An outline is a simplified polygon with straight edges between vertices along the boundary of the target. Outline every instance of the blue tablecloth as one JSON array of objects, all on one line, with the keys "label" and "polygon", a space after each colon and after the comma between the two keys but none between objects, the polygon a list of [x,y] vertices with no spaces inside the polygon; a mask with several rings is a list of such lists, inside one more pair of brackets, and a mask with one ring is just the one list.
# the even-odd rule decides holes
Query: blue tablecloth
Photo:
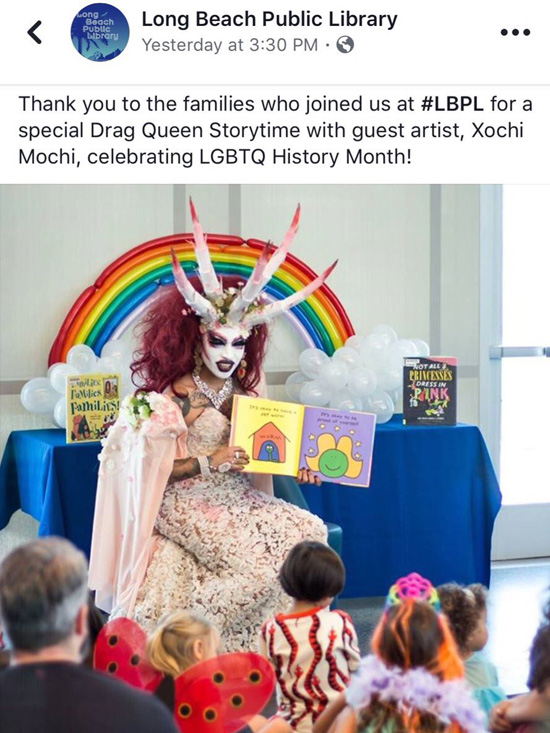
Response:
[{"label": "blue tablecloth", "polygon": [[343,559],[349,574],[343,596],[354,597],[385,595],[391,583],[397,578],[416,570],[437,585],[452,580],[462,583],[481,582],[488,586],[490,578],[490,553],[493,524],[501,503],[500,490],[484,440],[478,428],[470,425],[418,427],[402,426],[400,414],[384,425],[377,426],[370,489],[324,484],[321,489],[304,485],[303,492],[312,511],[343,527]]},{"label": "blue tablecloth", "polygon": [[6,525],[14,511],[20,508],[38,520],[40,536],[55,535],[67,537],[89,556],[99,463],[98,458],[101,443],[73,444],[68,446],[65,442],[65,431],[60,429],[15,431],[9,436],[0,467],[0,529]]},{"label": "blue tablecloth", "polygon": [[[367,489],[325,484],[321,487],[303,487],[304,494],[312,510],[326,520],[341,524],[344,534],[343,558],[348,572],[344,597],[384,595],[395,578],[414,570],[428,577],[436,584],[454,579],[462,583],[489,582],[491,537],[494,520],[500,505],[500,492],[483,438],[476,427],[467,425],[452,427],[404,427],[395,416],[390,423],[377,427],[376,432],[371,487]],[[0,468],[0,529],[5,526],[16,509],[20,508],[38,519],[40,536],[54,534],[67,537],[85,552],[89,553],[98,468],[99,443],[65,445],[64,430],[15,431],[9,437]]]}]

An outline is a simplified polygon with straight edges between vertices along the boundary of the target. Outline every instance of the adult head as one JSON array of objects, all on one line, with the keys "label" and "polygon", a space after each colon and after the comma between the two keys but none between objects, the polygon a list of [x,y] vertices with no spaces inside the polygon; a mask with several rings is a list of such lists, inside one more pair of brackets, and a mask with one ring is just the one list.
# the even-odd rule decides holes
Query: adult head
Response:
[{"label": "adult head", "polygon": [[45,538],[28,543],[17,548],[8,555],[0,565],[0,616],[2,628],[12,648],[15,663],[29,661],[37,657],[80,661],[81,650],[88,635],[87,614],[87,565],[85,556],[68,541],[60,538]]},{"label": "adult head", "polygon": [[[162,392],[184,374],[192,373],[200,357],[213,374],[225,378],[236,373],[243,390],[253,392],[260,382],[267,344],[268,330],[265,324],[252,327],[249,334],[244,333],[238,328],[223,327],[211,330],[201,329],[200,317],[182,304],[182,296],[174,286],[154,303],[148,311],[140,326],[140,343],[132,369],[147,391]],[[227,371],[218,370],[216,362],[225,360],[234,362]]]},{"label": "adult head", "polygon": [[[132,371],[140,377],[146,390],[162,391],[179,377],[192,371],[200,359],[211,373],[218,378],[227,378],[235,373],[244,389],[253,392],[260,380],[267,333],[265,325],[280,314],[297,305],[322,286],[336,265],[336,262],[298,291],[279,301],[268,304],[263,301],[262,294],[272,277],[285,260],[299,225],[300,209],[298,205],[290,226],[280,246],[274,249],[270,243],[266,243],[247,282],[229,282],[230,278],[221,281],[215,272],[206,238],[191,199],[190,208],[193,225],[193,245],[198,267],[195,282],[188,277],[173,249],[172,254],[174,281],[180,297],[179,304],[173,303],[167,298],[154,304],[145,320],[142,344],[137,360],[132,366]],[[181,298],[185,304],[182,321]]]}]

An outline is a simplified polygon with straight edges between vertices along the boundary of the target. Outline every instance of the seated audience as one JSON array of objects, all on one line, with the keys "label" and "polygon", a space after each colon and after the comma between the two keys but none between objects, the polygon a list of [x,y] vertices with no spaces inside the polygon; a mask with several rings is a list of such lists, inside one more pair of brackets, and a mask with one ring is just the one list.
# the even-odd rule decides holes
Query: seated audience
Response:
[{"label": "seated audience", "polygon": [[483,714],[463,679],[463,666],[445,618],[441,613],[437,594],[431,583],[414,573],[397,582],[390,590],[386,603],[386,609],[374,633],[372,644],[373,654],[363,659],[347,690],[323,713],[313,727],[313,733],[402,733],[457,732],[480,733],[485,730]]},{"label": "seated audience", "polygon": [[300,733],[311,731],[313,723],[326,706],[344,690],[360,659],[356,633],[350,617],[341,611],[331,611],[329,607],[334,597],[340,593],[345,583],[345,569],[339,556],[325,544],[305,540],[291,549],[279,573],[279,579],[284,591],[294,599],[290,613],[277,615],[263,625],[260,638],[260,651],[272,664],[276,673],[278,709],[276,715],[270,722],[271,730],[277,732],[288,730],[288,726]]},{"label": "seated audience", "polygon": [[[147,653],[150,664],[157,670],[163,673],[164,677],[155,693],[167,706],[172,711],[174,710],[175,698],[174,679],[195,664],[213,657],[220,653],[221,640],[218,632],[212,624],[197,614],[183,611],[176,611],[163,619],[149,638],[147,644]],[[261,716],[255,716],[241,732],[250,731],[254,733],[265,725],[266,719]]]},{"label": "seated audience", "polygon": [[11,650],[10,666],[0,673],[0,726],[2,733],[137,733],[178,733],[173,718],[159,701],[126,685],[87,668],[81,664],[89,632],[88,617],[87,565],[84,555],[64,539],[48,538],[31,542],[16,549],[0,563],[0,616],[2,629]]},{"label": "seated audience", "polygon": [[504,690],[499,686],[497,670],[487,657],[481,653],[488,641],[487,618],[487,590],[482,584],[474,584],[463,588],[454,582],[437,587],[437,589],[443,611],[449,622],[450,628],[457,645],[465,670],[465,677],[481,707],[487,715],[495,704],[507,698]]}]

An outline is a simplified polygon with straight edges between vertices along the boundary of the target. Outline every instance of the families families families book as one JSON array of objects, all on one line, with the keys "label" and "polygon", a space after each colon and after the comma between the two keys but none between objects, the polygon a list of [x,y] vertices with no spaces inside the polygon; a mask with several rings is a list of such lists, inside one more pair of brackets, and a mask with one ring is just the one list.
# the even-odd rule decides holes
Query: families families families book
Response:
[{"label": "families families families book", "polygon": [[403,398],[403,424],[408,425],[456,425],[457,413],[457,359],[453,357],[447,357],[429,356],[424,358],[405,358],[404,363]]},{"label": "families families families book", "polygon": [[119,395],[120,379],[120,374],[91,373],[67,377],[67,416],[66,439],[68,443],[98,441],[105,437],[109,428],[114,424],[118,415],[120,403]]},{"label": "families families families book", "polygon": [[250,457],[250,462],[246,468],[246,472],[297,476],[300,467],[308,467],[324,481],[365,487],[369,487],[376,416],[370,413],[350,412],[237,395],[234,396],[230,444],[242,447]]}]

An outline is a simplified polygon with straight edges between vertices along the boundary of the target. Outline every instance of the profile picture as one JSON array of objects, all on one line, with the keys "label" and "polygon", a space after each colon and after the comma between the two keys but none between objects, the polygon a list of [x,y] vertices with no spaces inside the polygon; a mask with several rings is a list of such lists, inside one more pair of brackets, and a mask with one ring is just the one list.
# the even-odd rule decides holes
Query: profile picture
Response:
[{"label": "profile picture", "polygon": [[123,52],[129,40],[129,24],[124,14],[114,6],[104,3],[94,3],[81,9],[74,18],[71,27],[71,38],[73,45],[79,54],[88,60],[100,62],[113,60]]}]

